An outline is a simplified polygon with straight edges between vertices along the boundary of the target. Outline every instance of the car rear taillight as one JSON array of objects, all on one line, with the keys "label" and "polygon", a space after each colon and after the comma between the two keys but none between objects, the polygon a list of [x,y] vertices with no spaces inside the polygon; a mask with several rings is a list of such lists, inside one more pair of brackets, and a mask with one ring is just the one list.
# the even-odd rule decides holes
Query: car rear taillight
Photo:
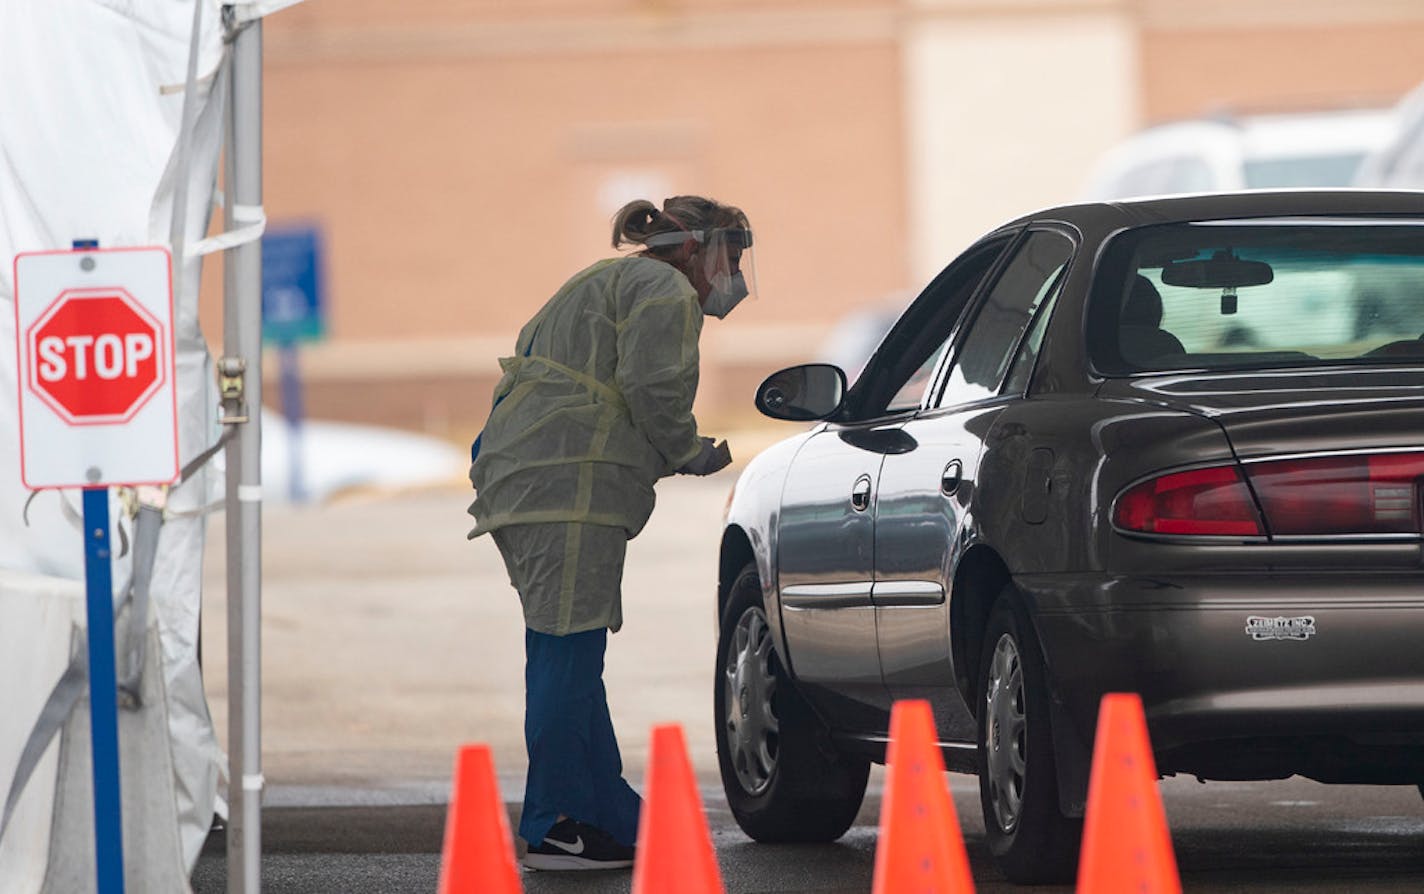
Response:
[{"label": "car rear taillight", "polygon": [[1265,534],[1250,491],[1234,464],[1166,474],[1135,485],[1119,497],[1114,508],[1114,524],[1121,529],[1144,533],[1178,535],[1257,536]]},{"label": "car rear taillight", "polygon": [[1418,483],[1424,475],[1424,453],[1393,453],[1250,462],[1245,468],[1258,497],[1272,535],[1360,535],[1420,533]]},{"label": "car rear taillight", "polygon": [[1244,479],[1235,464],[1164,474],[1133,486],[1117,498],[1113,518],[1118,529],[1143,533],[1181,535],[1364,536],[1421,533],[1420,481],[1424,479],[1424,452],[1403,452],[1247,462]]}]

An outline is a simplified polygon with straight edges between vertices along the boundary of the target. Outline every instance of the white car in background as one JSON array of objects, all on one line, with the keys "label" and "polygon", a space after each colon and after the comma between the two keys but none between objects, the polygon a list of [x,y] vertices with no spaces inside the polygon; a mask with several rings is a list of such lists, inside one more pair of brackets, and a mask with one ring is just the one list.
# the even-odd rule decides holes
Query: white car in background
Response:
[{"label": "white car in background", "polygon": [[1140,196],[1228,190],[1351,186],[1365,159],[1392,140],[1396,130],[1394,109],[1352,109],[1307,113],[1277,113],[1178,121],[1145,129],[1106,152],[1095,169],[1082,198],[1095,201]]},{"label": "white car in background", "polygon": [[1424,82],[1401,100],[1395,110],[1396,126],[1392,139],[1372,153],[1360,167],[1354,185],[1369,188],[1387,187],[1419,189],[1424,187]]}]

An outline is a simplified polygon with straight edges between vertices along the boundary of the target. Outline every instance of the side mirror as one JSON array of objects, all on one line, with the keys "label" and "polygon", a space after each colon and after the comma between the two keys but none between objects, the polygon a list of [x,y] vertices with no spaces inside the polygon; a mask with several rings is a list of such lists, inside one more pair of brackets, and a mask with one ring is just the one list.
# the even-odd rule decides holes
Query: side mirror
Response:
[{"label": "side mirror", "polygon": [[768,377],[757,389],[755,401],[758,410],[771,418],[789,421],[814,421],[828,418],[839,411],[845,398],[846,386],[846,375],[839,367],[828,364],[806,364],[781,370]]},{"label": "side mirror", "polygon": [[1163,266],[1161,274],[1162,283],[1173,286],[1206,289],[1223,289],[1262,285],[1272,282],[1274,273],[1270,265],[1264,262],[1239,258],[1229,250],[1215,252],[1211,258],[1169,262]]}]

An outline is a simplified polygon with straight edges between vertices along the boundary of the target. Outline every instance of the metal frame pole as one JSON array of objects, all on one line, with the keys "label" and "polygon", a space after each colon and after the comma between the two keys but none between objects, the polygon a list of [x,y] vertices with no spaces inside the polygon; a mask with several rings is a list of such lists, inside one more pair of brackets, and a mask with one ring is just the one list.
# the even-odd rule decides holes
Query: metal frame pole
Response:
[{"label": "metal frame pole", "polygon": [[[228,251],[224,263],[224,356],[220,364],[225,415],[230,422],[246,417],[225,449],[226,460],[229,746],[229,820],[227,832],[228,892],[254,894],[261,889],[261,798],[263,786],[260,726],[261,512],[260,431],[262,339],[261,332],[261,242],[250,241]],[[260,19],[240,25],[231,43],[231,70],[224,151],[225,221],[228,232],[262,202],[262,34]]]}]

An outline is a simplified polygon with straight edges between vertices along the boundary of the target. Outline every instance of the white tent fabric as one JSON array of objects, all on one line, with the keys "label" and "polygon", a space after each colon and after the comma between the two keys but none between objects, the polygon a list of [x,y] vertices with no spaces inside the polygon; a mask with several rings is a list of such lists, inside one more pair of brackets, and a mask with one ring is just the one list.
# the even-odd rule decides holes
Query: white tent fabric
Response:
[{"label": "white tent fabric", "polygon": [[[20,479],[15,341],[13,258],[19,252],[69,248],[75,239],[97,239],[101,247],[171,244],[174,196],[184,195],[182,242],[191,246],[203,237],[209,220],[222,138],[223,5],[234,5],[238,19],[254,19],[298,0],[263,0],[232,4],[203,0],[198,45],[192,139],[183,153],[180,138],[195,0],[5,0],[0,5],[0,347],[0,456],[0,568],[74,579],[84,578],[84,547],[76,519],[78,492],[42,492],[32,502]],[[221,494],[222,475],[205,469],[171,492],[151,582],[152,607],[159,623],[184,857],[192,867],[208,831],[224,761],[215,740],[196,657],[205,523],[201,510]],[[219,437],[218,404],[211,359],[198,323],[199,259],[185,258],[174,279],[180,462],[185,464]],[[114,562],[115,592],[126,591],[131,577],[131,556]],[[110,502],[115,528],[126,523],[116,502]],[[0,798],[10,781],[0,766]],[[5,638],[24,632],[0,630],[0,649]]]}]

